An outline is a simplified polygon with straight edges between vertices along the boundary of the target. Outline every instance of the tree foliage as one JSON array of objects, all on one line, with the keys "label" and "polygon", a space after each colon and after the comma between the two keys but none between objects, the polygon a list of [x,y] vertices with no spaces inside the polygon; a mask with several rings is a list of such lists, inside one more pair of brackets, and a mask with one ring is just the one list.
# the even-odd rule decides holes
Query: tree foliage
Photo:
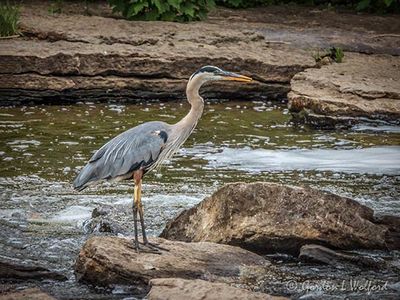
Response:
[{"label": "tree foliage", "polygon": [[144,20],[153,21],[157,20],[186,22],[188,21],[201,20],[206,18],[208,12],[216,6],[214,0],[132,0],[108,0],[108,1],[114,12],[119,12],[126,18],[132,20]]}]

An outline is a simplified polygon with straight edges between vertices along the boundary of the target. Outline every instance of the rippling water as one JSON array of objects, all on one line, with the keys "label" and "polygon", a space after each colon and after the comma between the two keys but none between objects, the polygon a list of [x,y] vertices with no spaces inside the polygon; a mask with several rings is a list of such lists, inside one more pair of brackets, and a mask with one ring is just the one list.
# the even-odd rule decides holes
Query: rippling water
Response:
[{"label": "rippling water", "polygon": [[[399,187],[400,171],[400,127],[386,126],[377,127],[361,125],[345,131],[320,131],[291,125],[287,110],[283,107],[261,102],[228,102],[206,105],[204,114],[195,131],[176,156],[157,173],[150,174],[145,179],[143,199],[150,234],[158,234],[167,221],[181,210],[192,206],[227,182],[242,181],[271,181],[298,185],[304,184],[351,197],[375,209],[378,214],[386,213],[400,215]],[[109,205],[117,209],[112,217],[123,227],[127,234],[132,232],[130,209],[133,189],[132,182],[112,183],[107,182],[79,193],[72,190],[71,183],[74,177],[94,151],[111,138],[119,133],[143,122],[157,119],[172,123],[177,122],[188,110],[188,105],[179,103],[158,103],[138,105],[127,105],[83,103],[69,106],[43,106],[0,108],[0,170],[1,206],[0,219],[3,223],[1,255],[6,255],[12,248],[16,256],[38,260],[53,268],[61,270],[72,278],[71,266],[79,247],[85,238],[83,225],[95,207]]]}]

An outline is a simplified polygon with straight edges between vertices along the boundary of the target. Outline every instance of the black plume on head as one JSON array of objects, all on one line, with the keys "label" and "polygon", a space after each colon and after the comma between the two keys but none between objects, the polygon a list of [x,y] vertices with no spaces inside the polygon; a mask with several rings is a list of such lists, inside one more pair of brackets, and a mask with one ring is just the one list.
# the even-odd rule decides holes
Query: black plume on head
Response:
[{"label": "black plume on head", "polygon": [[202,73],[214,73],[216,74],[221,72],[222,70],[220,68],[213,66],[204,66],[202,67],[194,73],[192,75],[190,78],[191,79],[196,75]]}]

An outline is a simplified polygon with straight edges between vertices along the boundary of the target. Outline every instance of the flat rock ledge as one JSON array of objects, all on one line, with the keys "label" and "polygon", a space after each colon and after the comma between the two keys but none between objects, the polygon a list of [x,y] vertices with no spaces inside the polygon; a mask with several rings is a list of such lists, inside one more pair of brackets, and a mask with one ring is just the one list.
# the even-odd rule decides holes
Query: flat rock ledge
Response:
[{"label": "flat rock ledge", "polygon": [[234,183],[226,185],[191,209],[184,211],[168,224],[162,233],[161,237],[173,240],[192,242],[206,241],[239,246],[260,253],[269,253],[280,252],[298,255],[301,247],[306,244],[317,244],[337,249],[400,249],[400,241],[398,231],[393,228],[393,220],[386,225],[385,218],[378,221],[373,218],[373,210],[351,199],[333,194],[306,187],[295,187],[272,183],[257,182],[255,183]]},{"label": "flat rock ledge", "polygon": [[[165,240],[160,238],[152,238],[151,241],[168,250],[158,254],[143,252],[137,253],[132,246],[132,239],[113,237],[91,237],[83,246],[76,261],[75,268],[77,279],[98,286],[111,286],[115,284],[125,284],[143,287],[145,291],[151,279],[175,277],[187,279],[202,279],[210,281],[238,284],[244,282],[243,274],[259,274],[267,266],[264,258],[241,248],[232,246],[206,242],[192,243]],[[246,282],[249,282],[249,275],[246,275]]]},{"label": "flat rock ledge", "polygon": [[338,125],[350,125],[362,121],[385,121],[400,124],[400,57],[385,55],[366,55],[347,52],[343,63],[335,63],[323,66],[318,69],[308,69],[295,75],[291,81],[291,91],[288,95],[290,110],[295,117],[299,121],[320,127],[334,127]]},{"label": "flat rock ledge", "polygon": [[56,299],[42,291],[38,288],[28,288],[21,291],[12,291],[7,293],[1,294],[0,295],[0,300],[54,300]]},{"label": "flat rock ledge", "polygon": [[280,300],[289,299],[285,297],[273,296],[263,293],[253,292],[243,289],[231,286],[224,283],[213,283],[206,281],[197,279],[195,280],[189,280],[178,278],[164,278],[160,279],[154,279],[150,281],[151,289],[149,293],[146,297],[149,300],[185,300],[189,299],[194,300],[241,300],[245,299],[260,300]]},{"label": "flat rock ledge", "polygon": [[103,16],[86,16],[79,14],[60,14],[56,16],[49,15],[46,8],[36,4],[22,10],[21,25],[24,37],[0,41],[0,105],[47,102],[53,103],[59,101],[67,102],[115,100],[130,101],[181,99],[185,97],[185,86],[190,75],[203,65],[216,65],[232,71],[239,71],[245,75],[254,76],[256,80],[248,84],[235,85],[224,82],[207,86],[202,91],[207,98],[284,98],[289,90],[289,82],[295,73],[316,65],[308,51],[280,44],[273,47],[266,42],[264,37],[251,22],[240,22],[239,26],[232,26],[232,21],[227,21],[223,18],[209,22],[195,22],[184,24],[169,22],[135,22]]}]

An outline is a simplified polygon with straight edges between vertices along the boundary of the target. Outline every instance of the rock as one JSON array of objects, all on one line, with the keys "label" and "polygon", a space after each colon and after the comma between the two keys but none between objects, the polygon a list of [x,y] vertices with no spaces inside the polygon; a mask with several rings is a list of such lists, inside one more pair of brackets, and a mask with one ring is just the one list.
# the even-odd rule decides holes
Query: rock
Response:
[{"label": "rock", "polygon": [[186,23],[126,21],[113,15],[106,3],[98,4],[101,8],[91,12],[91,16],[82,15],[84,8],[72,3],[63,3],[63,13],[49,16],[45,2],[36,1],[21,4],[21,30],[23,37],[14,39],[0,40],[0,105],[36,102],[78,102],[83,100],[128,100],[133,101],[184,98],[184,84],[190,75],[202,65],[213,64],[234,71],[240,71],[257,79],[251,84],[232,85],[228,83],[212,84],[204,89],[205,97],[247,99],[264,98],[286,98],[291,78],[297,73],[317,65],[311,55],[310,49],[328,48],[335,44],[347,51],[357,51],[365,53],[386,53],[399,56],[399,22],[397,16],[385,16],[341,14],[325,10],[311,11],[307,8],[270,7],[239,11],[216,9],[206,21]]},{"label": "rock", "polygon": [[78,280],[101,286],[107,286],[115,284],[128,284],[145,287],[151,279],[157,278],[176,277],[190,279],[202,279],[220,282],[239,283],[243,273],[249,274],[256,274],[265,268],[266,261],[260,256],[237,247],[206,242],[194,243],[187,243],[175,241],[170,241],[159,238],[154,238],[150,240],[168,250],[157,254],[144,252],[138,253],[134,250],[132,239],[113,237],[91,237],[83,246],[76,261],[75,270]]},{"label": "rock", "polygon": [[385,262],[380,259],[378,260],[371,257],[355,254],[342,253],[328,248],[320,245],[305,245],[301,247],[299,257],[302,260],[315,262],[332,265],[337,267],[341,266],[343,268],[347,264],[354,264],[366,268],[378,269],[382,269],[386,267]]},{"label": "rock", "polygon": [[59,280],[63,281],[68,279],[65,276],[57,272],[49,270],[45,268],[40,266],[23,264],[18,262],[10,261],[0,261],[0,279],[9,279],[32,280],[43,280],[48,279],[55,280]]},{"label": "rock", "polygon": [[[129,100],[133,102],[137,102],[145,100],[160,100],[183,99],[185,96],[185,87],[188,79],[148,78],[130,78],[115,76],[55,76],[40,75],[27,73],[28,74],[0,74],[0,105],[19,104],[34,102],[51,102],[56,99],[61,101],[74,103],[81,101],[107,101],[111,99],[124,101]],[[238,85],[230,83],[217,83],[203,87],[200,93],[205,97],[213,99],[218,97],[234,99],[247,99],[250,97],[264,97],[281,98],[285,96],[289,90],[288,83],[262,83],[255,81],[251,83]]]},{"label": "rock", "polygon": [[388,230],[386,236],[386,240],[387,244],[390,249],[399,249],[400,247],[400,217],[396,216],[386,215],[382,215],[380,216],[375,218],[374,222],[383,225],[388,228]]},{"label": "rock", "polygon": [[339,249],[354,249],[358,248],[379,249],[386,249],[389,231],[387,226],[374,223],[373,212],[370,208],[366,207],[351,199],[307,187],[294,187],[272,183],[258,182],[254,183],[234,183],[225,185],[212,195],[191,209],[184,211],[167,225],[160,237],[189,242],[206,241],[234,245],[261,253],[267,253],[280,252],[298,254],[300,247],[306,244],[319,244]]},{"label": "rock", "polygon": [[346,53],[343,63],[335,63],[316,69],[308,69],[295,75],[291,81],[291,91],[288,95],[290,111],[299,119],[311,125],[326,127],[333,127],[337,125],[350,125],[360,121],[375,120],[382,120],[400,124],[400,57],[384,55],[366,55],[351,53]]},{"label": "rock", "polygon": [[235,85],[227,82],[206,86],[203,91],[206,97],[240,98],[261,97],[284,97],[289,90],[289,81],[297,72],[316,65],[307,50],[276,47],[272,50],[264,41],[264,37],[253,28],[250,35],[242,33],[243,26],[236,28],[222,19],[215,24],[211,22],[181,24],[169,22],[135,22],[135,26],[129,21],[109,17],[93,16],[84,16],[80,14],[61,14],[56,17],[43,14],[38,6],[30,6],[20,17],[25,38],[0,41],[0,104],[6,105],[15,102],[23,103],[32,101],[41,102],[59,100],[74,102],[84,99],[91,100],[150,99],[154,100],[181,98],[185,97],[185,86],[190,75],[203,65],[214,64],[233,71],[239,71],[246,75],[256,75],[257,80],[250,84]]},{"label": "rock", "polygon": [[213,283],[202,280],[189,280],[178,278],[162,278],[160,279],[153,279],[150,281],[151,289],[146,298],[150,300],[184,300],[188,299],[195,300],[240,300],[244,299],[261,300],[283,300],[288,298],[284,297],[272,296],[263,293],[253,292],[243,289],[231,286],[224,283]]},{"label": "rock", "polygon": [[39,288],[29,288],[21,291],[15,291],[4,294],[0,294],[0,300],[54,300],[56,299],[46,293],[41,291]]},{"label": "rock", "polygon": [[98,217],[94,218],[91,218],[91,219],[84,222],[83,227],[85,234],[98,233],[114,233],[112,234],[124,233],[125,231],[118,223],[110,219],[102,217]]},{"label": "rock", "polygon": [[114,221],[110,216],[114,210],[114,207],[107,205],[102,205],[93,209],[91,218],[87,220],[83,223],[83,229],[85,234],[100,233],[109,233],[116,234],[121,233],[121,234],[125,232],[124,228]]},{"label": "rock", "polygon": [[92,218],[103,217],[108,215],[112,212],[113,208],[112,206],[102,206],[100,207],[96,207],[92,212]]}]

